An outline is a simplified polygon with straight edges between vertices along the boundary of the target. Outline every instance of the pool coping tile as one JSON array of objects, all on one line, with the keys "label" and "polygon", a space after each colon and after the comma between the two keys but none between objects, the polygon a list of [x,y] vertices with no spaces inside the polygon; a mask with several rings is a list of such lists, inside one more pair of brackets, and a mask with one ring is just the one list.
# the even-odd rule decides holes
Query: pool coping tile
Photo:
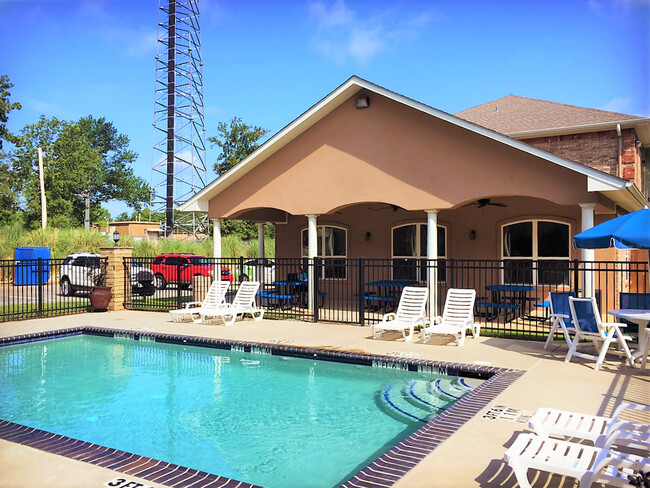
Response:
[{"label": "pool coping tile", "polygon": [[[341,488],[389,488],[485,407],[498,395],[523,375],[524,371],[512,369],[448,362],[354,353],[336,350],[242,341],[234,341],[176,334],[168,334],[86,326],[0,338],[0,347],[83,334],[111,337],[127,335],[137,341],[143,337],[156,342],[230,350],[234,347],[249,353],[252,348],[263,348],[272,354],[371,366],[378,362],[394,364],[414,372],[422,368],[452,376],[473,377],[486,380],[450,407],[426,423],[421,428],[380,456],[340,485]],[[252,484],[110,448],[51,433],[0,419],[0,438],[79,461],[107,468],[117,472],[138,477],[166,486],[178,488],[262,488]]]}]

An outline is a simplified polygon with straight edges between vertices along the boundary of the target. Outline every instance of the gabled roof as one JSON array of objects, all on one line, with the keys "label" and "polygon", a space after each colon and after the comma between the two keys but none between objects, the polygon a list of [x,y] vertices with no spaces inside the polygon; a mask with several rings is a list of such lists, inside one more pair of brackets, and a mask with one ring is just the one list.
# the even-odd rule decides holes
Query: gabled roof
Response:
[{"label": "gabled roof", "polygon": [[523,132],[548,130],[571,127],[622,123],[627,122],[648,120],[637,116],[535,99],[513,95],[509,95],[456,113],[457,117],[504,134],[512,135]]},{"label": "gabled roof", "polygon": [[355,76],[353,76],[272,137],[246,158],[227,172],[216,179],[178,208],[179,211],[208,212],[210,200],[300,135],[354,95],[362,90],[366,93],[375,93],[431,116],[495,141],[569,169],[586,176],[588,190],[604,192],[607,196],[627,210],[635,210],[642,207],[646,202],[638,188],[632,183],[608,174],[561,157],[453,115],[446,113]]}]

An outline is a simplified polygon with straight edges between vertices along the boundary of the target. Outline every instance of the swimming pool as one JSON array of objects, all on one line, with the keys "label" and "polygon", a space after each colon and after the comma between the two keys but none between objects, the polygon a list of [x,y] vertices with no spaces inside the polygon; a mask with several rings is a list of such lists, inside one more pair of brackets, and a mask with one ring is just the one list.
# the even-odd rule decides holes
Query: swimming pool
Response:
[{"label": "swimming pool", "polygon": [[[296,486],[338,486],[394,446],[434,423],[428,421],[481,383],[481,380],[441,376],[441,367],[422,361],[407,361],[287,347],[242,344],[148,334],[135,336],[141,340],[113,339],[114,333],[85,328],[85,334],[0,349],[0,392],[0,419],[63,435],[270,488]],[[469,371],[470,375],[485,378],[494,375],[481,371]]]}]

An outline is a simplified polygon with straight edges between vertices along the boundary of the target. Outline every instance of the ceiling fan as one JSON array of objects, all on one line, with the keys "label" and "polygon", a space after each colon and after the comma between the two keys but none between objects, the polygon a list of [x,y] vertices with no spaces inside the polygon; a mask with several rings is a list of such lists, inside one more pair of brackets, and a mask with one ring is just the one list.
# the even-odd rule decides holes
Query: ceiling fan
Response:
[{"label": "ceiling fan", "polygon": [[393,212],[397,212],[401,207],[398,206],[393,204],[389,204],[391,205],[387,205],[374,208],[371,207],[370,210],[375,210],[392,209]]},{"label": "ceiling fan", "polygon": [[493,202],[492,203],[490,199],[486,198],[481,198],[483,199],[478,199],[477,201],[467,205],[465,206],[476,206],[477,208],[481,208],[487,206],[487,205],[499,207],[507,207],[507,205],[502,203]]}]

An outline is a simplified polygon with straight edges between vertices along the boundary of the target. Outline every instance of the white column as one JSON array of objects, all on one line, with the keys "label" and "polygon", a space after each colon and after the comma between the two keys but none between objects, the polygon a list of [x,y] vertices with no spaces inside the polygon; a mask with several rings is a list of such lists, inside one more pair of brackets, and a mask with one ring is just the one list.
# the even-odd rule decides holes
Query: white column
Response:
[{"label": "white column", "polygon": [[265,257],[264,252],[265,254],[264,239],[264,223],[257,223],[258,229],[258,256],[259,258],[263,258]]},{"label": "white column", "polygon": [[[437,248],[438,250],[437,235],[437,218],[438,210],[426,210],[427,216],[427,260],[438,260]],[[428,267],[428,274],[427,279],[429,291],[429,315],[431,319],[437,315],[437,298],[438,294],[437,275],[437,266],[433,267]]]},{"label": "white column", "polygon": [[[582,232],[594,226],[594,213],[595,203],[583,203],[585,204],[580,204],[582,217]],[[583,296],[588,297],[594,296],[594,271],[584,271],[583,292]],[[582,261],[589,262],[593,262],[595,258],[595,251],[592,249],[582,249]],[[586,266],[592,266],[590,263]]]},{"label": "white column", "polygon": [[[213,223],[213,257],[218,259],[222,257],[221,250],[221,219],[211,219]],[[214,274],[215,280],[221,280],[221,275],[220,264],[215,266]]]},{"label": "white column", "polygon": [[311,265],[308,268],[308,309],[309,313],[313,312],[313,299],[312,299],[314,291],[314,277],[315,267],[313,263],[318,254],[317,243],[317,215],[307,215],[308,221],[308,257]]}]

